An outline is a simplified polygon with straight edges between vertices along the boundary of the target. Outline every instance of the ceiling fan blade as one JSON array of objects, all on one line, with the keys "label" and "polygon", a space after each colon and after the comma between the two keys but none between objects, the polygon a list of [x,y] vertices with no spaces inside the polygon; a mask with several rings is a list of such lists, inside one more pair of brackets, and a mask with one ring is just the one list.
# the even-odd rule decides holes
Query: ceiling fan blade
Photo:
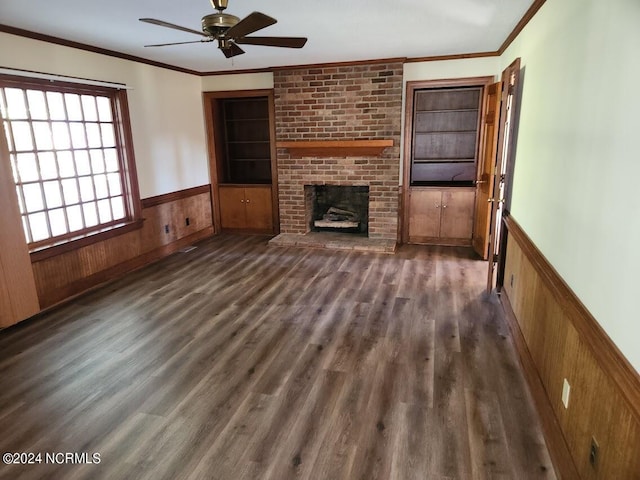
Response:
[{"label": "ceiling fan blade", "polygon": [[297,48],[301,48],[307,43],[307,38],[303,37],[243,37],[235,40],[236,43],[241,44],[258,45],[276,47]]},{"label": "ceiling fan blade", "polygon": [[271,25],[275,24],[277,20],[262,13],[258,12],[253,12],[229,29],[225,34],[226,38],[239,38]]},{"label": "ceiling fan blade", "polygon": [[230,58],[239,55],[246,53],[239,46],[232,42],[228,42],[228,47],[226,48],[220,48],[224,54],[226,58]]},{"label": "ceiling fan blade", "polygon": [[208,40],[204,39],[202,40],[191,41],[181,42],[177,42],[158,44],[144,45],[144,47],[159,47],[175,45],[189,44],[198,43],[206,43],[211,41],[214,39]]},{"label": "ceiling fan blade", "polygon": [[200,31],[198,31],[177,25],[164,21],[151,18],[140,18],[139,21],[146,23],[152,24],[165,27],[174,29],[206,37],[210,36]]}]

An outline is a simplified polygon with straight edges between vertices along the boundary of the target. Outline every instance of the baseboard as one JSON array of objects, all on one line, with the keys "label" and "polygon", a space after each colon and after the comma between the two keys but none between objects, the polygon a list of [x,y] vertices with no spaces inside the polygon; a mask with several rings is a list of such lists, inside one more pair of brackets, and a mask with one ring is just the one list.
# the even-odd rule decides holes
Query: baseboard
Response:
[{"label": "baseboard", "polygon": [[537,370],[506,293],[502,291],[499,296],[520,362],[542,424],[543,432],[558,479],[580,479],[579,475],[566,442],[560,425],[555,415],[546,391]]}]

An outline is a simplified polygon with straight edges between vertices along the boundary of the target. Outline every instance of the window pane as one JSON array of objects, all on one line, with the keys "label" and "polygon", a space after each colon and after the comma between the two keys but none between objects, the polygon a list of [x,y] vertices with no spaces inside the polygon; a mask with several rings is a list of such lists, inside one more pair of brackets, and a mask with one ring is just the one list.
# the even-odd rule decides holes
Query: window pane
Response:
[{"label": "window pane", "polygon": [[52,133],[48,122],[33,122],[33,129],[36,145],[37,150],[50,150],[53,148],[52,137]]},{"label": "window pane", "polygon": [[103,159],[103,155],[101,150],[94,149],[90,151],[91,161],[91,167],[94,174],[103,173],[105,171]]},{"label": "window pane", "polygon": [[11,122],[11,127],[13,132],[13,136],[15,147],[15,151],[29,151],[33,150],[33,144],[31,134],[31,130],[28,122]]},{"label": "window pane", "polygon": [[[2,123],[4,124],[5,138],[7,139],[9,151],[13,151],[15,150],[13,146],[12,139],[12,135],[11,137],[9,127],[9,123],[10,122],[6,121]],[[4,111],[3,113],[3,117],[5,115]],[[1,95],[0,98],[1,100]]]},{"label": "window pane", "polygon": [[22,216],[23,229],[25,233],[25,239],[26,237],[28,243],[32,242],[33,241],[30,237],[29,223],[27,218],[26,216]]},{"label": "window pane", "polygon": [[107,175],[109,190],[111,196],[117,196],[122,194],[121,182],[120,175],[116,173],[111,173]]},{"label": "window pane", "polygon": [[44,180],[56,178],[58,177],[58,173],[56,164],[55,155],[53,152],[43,152],[38,154],[38,156],[40,167],[41,178]]},{"label": "window pane", "polygon": [[123,219],[125,216],[123,198],[121,197],[116,197],[111,199],[114,220]]},{"label": "window pane", "polygon": [[18,200],[20,213],[22,214],[26,213],[26,210],[24,205],[20,187],[16,186],[16,192]]},{"label": "window pane", "polygon": [[90,203],[86,203],[82,205],[83,209],[86,227],[92,227],[98,225],[98,218],[96,206],[95,201]]},{"label": "window pane", "polygon": [[41,210],[45,207],[44,206],[40,185],[36,183],[37,184],[31,184],[23,185],[22,189],[24,196],[25,204],[27,212],[33,212]]},{"label": "window pane", "polygon": [[69,229],[71,232],[80,230],[84,228],[83,226],[82,213],[81,209],[79,205],[77,205],[66,208],[69,225]]},{"label": "window pane", "polygon": [[22,182],[30,182],[39,180],[39,176],[36,161],[36,155],[32,153],[23,153],[21,154],[17,154],[16,159],[21,183]]},{"label": "window pane", "polygon": [[98,97],[96,98],[99,117],[100,122],[112,122],[111,104],[111,100],[107,97]]},{"label": "window pane", "polygon": [[57,155],[60,174],[61,177],[72,177],[76,175],[74,167],[74,161],[72,153],[69,151],[60,151]]},{"label": "window pane", "polygon": [[52,125],[54,144],[56,149],[60,150],[69,149],[71,146],[69,135],[69,130],[67,126],[66,122],[54,122]]},{"label": "window pane", "polygon": [[63,193],[66,206],[67,205],[75,204],[79,202],[79,196],[77,184],[75,179],[70,179],[66,180],[62,180]]},{"label": "window pane", "polygon": [[94,181],[96,196],[98,199],[105,198],[109,196],[109,191],[107,185],[107,179],[105,175],[94,175]]},{"label": "window pane", "polygon": [[98,210],[99,214],[100,222],[104,223],[108,222],[112,220],[110,205],[110,201],[107,199],[98,201]]},{"label": "window pane", "polygon": [[87,95],[82,95],[82,103],[85,121],[97,121],[98,119],[96,107],[95,97]]},{"label": "window pane", "polygon": [[119,165],[117,155],[115,149],[104,149],[104,155],[106,167],[106,172],[115,172],[119,171]]},{"label": "window pane", "polygon": [[19,183],[19,178],[18,174],[17,165],[16,155],[12,154],[10,154],[10,160],[13,177],[15,183]]},{"label": "window pane", "polygon": [[56,209],[48,212],[52,236],[56,236],[66,234],[67,232],[66,222],[64,213],[64,209]]},{"label": "window pane", "polygon": [[77,175],[87,175],[91,174],[90,164],[88,151],[84,150],[77,150],[74,152],[76,165]]},{"label": "window pane", "polygon": [[101,124],[102,138],[102,143],[103,147],[115,147],[115,140],[113,126],[112,124]]},{"label": "window pane", "polygon": [[27,119],[27,110],[26,105],[24,99],[24,92],[22,89],[10,88],[5,88],[6,102],[7,100],[8,115],[9,119],[15,120],[16,119]]},{"label": "window pane", "polygon": [[61,191],[60,183],[57,181],[51,181],[49,182],[43,182],[43,188],[45,197],[45,201],[48,209],[59,207],[63,205]]},{"label": "window pane", "polygon": [[71,137],[73,148],[77,149],[78,148],[86,148],[87,144],[86,140],[84,124],[80,123],[70,123],[69,126],[71,134]]},{"label": "window pane", "polygon": [[99,125],[96,123],[86,123],[86,128],[88,143],[89,147],[92,148],[101,147],[101,135]]},{"label": "window pane", "polygon": [[49,112],[51,120],[66,120],[66,115],[63,100],[62,94],[58,92],[47,92],[46,95],[49,107]]},{"label": "window pane", "polygon": [[119,220],[124,217],[124,203],[122,199],[122,197],[116,197],[111,199],[111,207],[113,210],[113,219],[115,220]]},{"label": "window pane", "polygon": [[80,195],[83,202],[94,200],[95,196],[93,188],[93,183],[91,177],[80,177],[78,180],[80,188]]},{"label": "window pane", "polygon": [[29,222],[32,235],[32,241],[36,242],[48,238],[49,234],[47,224],[47,218],[45,212],[29,215]]},{"label": "window pane", "polygon": [[71,121],[83,121],[82,109],[79,95],[75,94],[70,94],[68,93],[64,95],[66,103],[68,118]]},{"label": "window pane", "polygon": [[27,90],[27,95],[30,117],[34,120],[47,120],[48,116],[47,107],[44,92],[35,90]]}]

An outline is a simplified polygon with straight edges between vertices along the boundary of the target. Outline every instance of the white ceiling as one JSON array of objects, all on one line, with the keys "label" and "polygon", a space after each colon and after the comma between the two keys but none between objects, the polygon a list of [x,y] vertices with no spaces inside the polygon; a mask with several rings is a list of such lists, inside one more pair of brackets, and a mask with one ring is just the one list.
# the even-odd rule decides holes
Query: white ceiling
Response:
[{"label": "white ceiling", "polygon": [[212,42],[152,48],[143,48],[145,44],[199,40],[196,35],[139,22],[138,18],[151,17],[200,31],[200,17],[215,11],[208,0],[65,0],[58,2],[47,0],[0,0],[0,23],[5,25],[119,52],[200,72],[269,68],[273,66],[297,65],[404,57],[409,58],[496,51],[532,4],[534,0],[397,0],[390,2],[379,0],[302,0],[230,0],[226,12],[242,18],[254,11],[259,11],[278,19],[278,23],[254,34],[262,36],[306,36],[309,40],[302,50],[244,45],[245,54],[227,60]]}]

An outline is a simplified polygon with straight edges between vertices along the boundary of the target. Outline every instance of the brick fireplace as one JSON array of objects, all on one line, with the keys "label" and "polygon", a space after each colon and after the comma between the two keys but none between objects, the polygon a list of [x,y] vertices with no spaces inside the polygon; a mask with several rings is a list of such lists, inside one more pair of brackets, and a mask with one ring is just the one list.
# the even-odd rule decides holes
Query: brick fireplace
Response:
[{"label": "brick fireplace", "polygon": [[366,186],[369,192],[368,235],[370,239],[393,241],[397,240],[398,220],[402,79],[402,62],[384,63],[287,70],[278,70],[274,74],[276,131],[277,142],[341,140],[393,140],[393,146],[385,148],[380,155],[360,154],[357,149],[336,155],[293,153],[284,147],[277,150],[280,226],[281,234],[307,234],[310,230],[306,208],[305,185]]}]

